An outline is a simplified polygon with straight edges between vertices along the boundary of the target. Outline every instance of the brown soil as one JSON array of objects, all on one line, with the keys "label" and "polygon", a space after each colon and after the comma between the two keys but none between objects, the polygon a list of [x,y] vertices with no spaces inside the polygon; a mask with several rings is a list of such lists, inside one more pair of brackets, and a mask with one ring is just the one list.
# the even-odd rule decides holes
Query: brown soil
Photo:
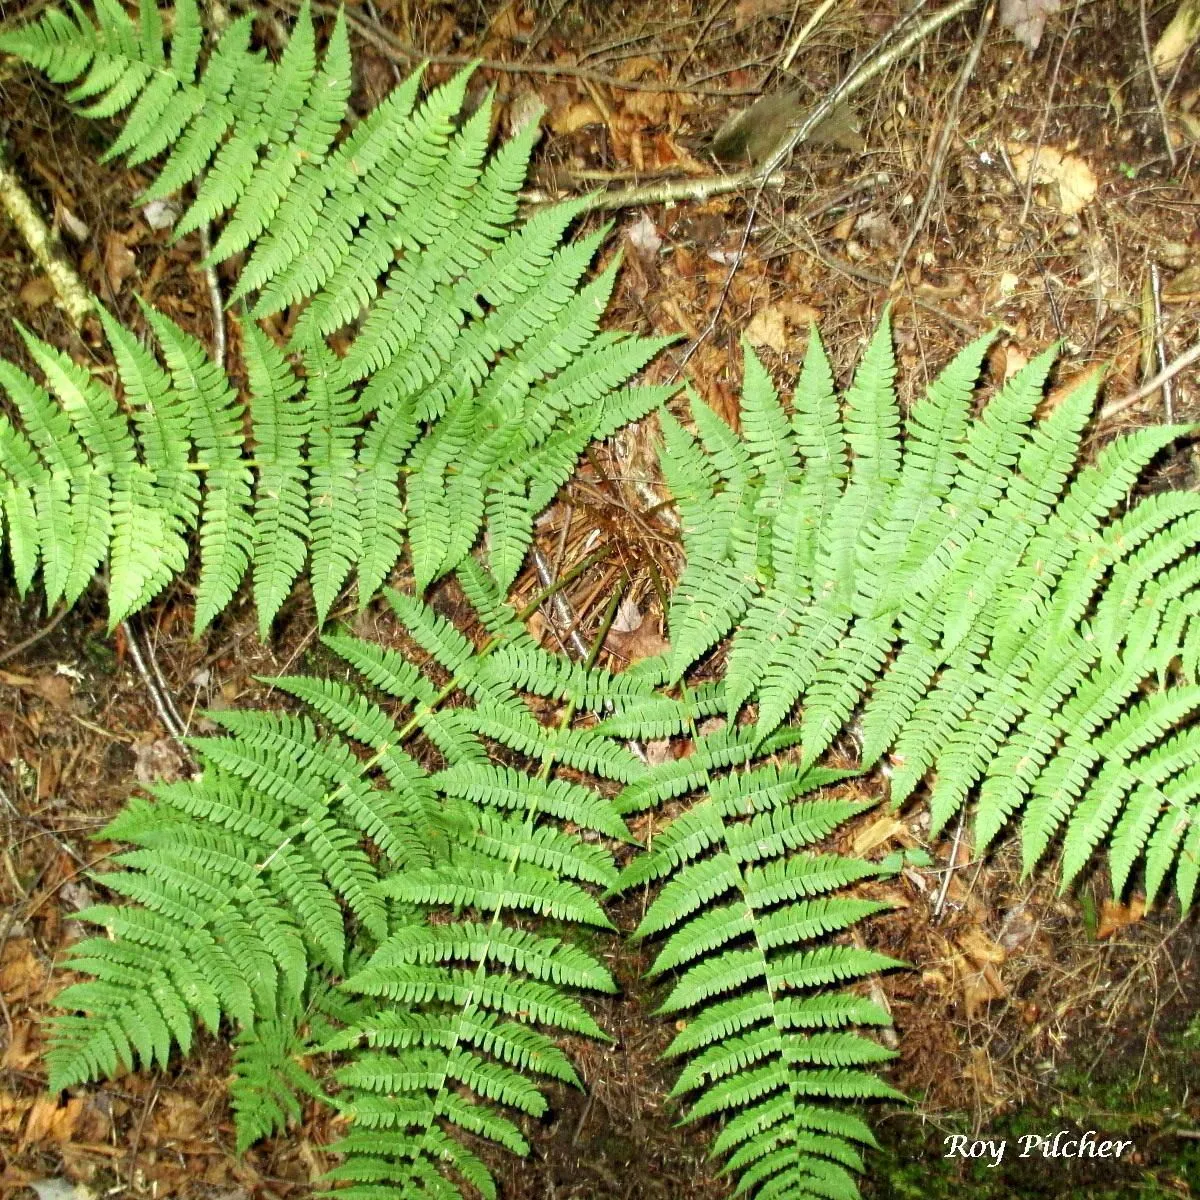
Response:
[{"label": "brown soil", "polygon": [[[748,335],[783,384],[795,375],[814,318],[843,379],[890,296],[905,399],[916,393],[972,334],[1005,326],[988,362],[994,384],[1055,339],[1066,347],[1056,378],[1064,382],[1097,361],[1108,364],[1107,398],[1119,399],[1157,368],[1148,264],[1162,268],[1161,336],[1167,361],[1188,348],[1200,298],[1200,177],[1194,169],[1200,70],[1188,59],[1160,110],[1150,86],[1136,4],[1097,0],[1052,17],[1036,54],[994,27],[958,105],[950,98],[977,29],[978,10],[950,23],[852,101],[855,132],[796,151],[781,187],[617,211],[610,246],[626,255],[610,319],[615,326],[681,338],[650,370],[651,380],[671,379],[681,367],[722,414],[735,419],[742,334]],[[175,1075],[134,1075],[54,1101],[44,1096],[39,1025],[58,986],[53,971],[98,886],[86,874],[104,855],[90,839],[142,779],[171,770],[174,751],[123,639],[105,636],[101,600],[92,597],[27,646],[48,622],[34,601],[18,602],[8,579],[0,588],[0,1047],[0,1192],[17,1195],[28,1180],[65,1177],[109,1196],[297,1197],[327,1163],[328,1115],[312,1109],[295,1132],[236,1159],[224,1085],[229,1053],[212,1040]],[[497,88],[501,119],[532,92],[548,107],[535,185],[554,193],[713,173],[707,141],[733,109],[786,84],[811,104],[900,14],[896,0],[856,0],[834,6],[785,72],[781,59],[813,7],[784,0],[426,4],[384,0],[357,8],[358,106],[370,107],[418,60],[432,56],[435,81],[454,68],[444,57],[487,60],[478,82]],[[1101,938],[1086,936],[1078,896],[1057,900],[1051,878],[1023,884],[1010,848],[975,864],[965,843],[943,913],[934,917],[937,874],[909,871],[879,889],[900,907],[871,931],[877,945],[916,966],[883,982],[901,1036],[896,1085],[922,1093],[930,1120],[965,1110],[980,1122],[1046,1093],[1064,1060],[1138,1058],[1160,1035],[1163,1012],[1185,1014],[1197,991],[1196,922],[1116,908],[1101,914]],[[729,1190],[704,1157],[705,1138],[663,1100],[671,1073],[656,1061],[671,1031],[648,1015],[655,999],[637,979],[645,959],[615,957],[625,996],[597,1009],[614,1045],[573,1047],[589,1092],[552,1095],[553,1116],[532,1132],[532,1159],[497,1163],[507,1200],[718,1198]],[[206,341],[213,329],[196,243],[151,230],[134,200],[146,176],[97,161],[110,132],[70,115],[62,93],[21,68],[2,67],[0,136],[27,191],[64,232],[63,251],[106,305],[137,327],[136,291]],[[651,424],[590,455],[538,531],[547,556],[567,570],[597,529],[614,553],[574,582],[569,595],[586,638],[622,571],[651,628],[656,608],[653,565],[670,577],[679,567],[676,536],[659,511]],[[185,712],[263,699],[252,677],[302,666],[313,639],[312,601],[302,589],[285,610],[271,647],[259,645],[248,605],[236,606],[198,643],[188,637],[190,593],[182,582],[133,623]],[[71,334],[11,226],[0,222],[0,355],[24,361],[11,319],[102,367],[97,329]],[[1094,177],[1095,192],[1075,213],[1062,183],[1022,183],[1022,152],[1040,146],[1066,156],[1066,182]],[[1160,392],[1096,426],[1096,447],[1127,427],[1164,419]],[[1195,487],[1197,464],[1186,449],[1163,459],[1147,487]],[[1200,386],[1194,368],[1177,377],[1170,400],[1176,420],[1200,420]],[[930,842],[917,810],[889,840],[949,858],[950,838]],[[945,122],[954,126],[941,171],[931,180],[929,167]],[[897,261],[929,193],[928,218],[902,262]],[[1171,16],[1168,5],[1150,11],[1151,42]],[[37,6],[2,4],[5,25]],[[389,56],[380,28],[413,50]],[[538,588],[531,570],[517,585],[525,597]]]}]

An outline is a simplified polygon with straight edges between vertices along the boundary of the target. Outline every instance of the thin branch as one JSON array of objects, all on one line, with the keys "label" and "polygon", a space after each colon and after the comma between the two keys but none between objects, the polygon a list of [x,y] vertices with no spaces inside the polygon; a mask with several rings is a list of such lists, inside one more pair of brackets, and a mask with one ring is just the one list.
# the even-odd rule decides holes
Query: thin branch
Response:
[{"label": "thin branch", "polygon": [[781,72],[786,72],[790,67],[799,49],[812,33],[833,5],[836,0],[824,0],[792,42],[779,68]]},{"label": "thin branch", "polygon": [[[1156,363],[1160,372],[1168,366],[1163,329],[1161,275],[1157,262],[1151,262],[1150,267],[1151,290],[1154,313],[1154,334]],[[1162,387],[1164,412],[1168,423],[1174,424],[1173,382],[1169,379],[1164,381]]]},{"label": "thin branch", "polygon": [[1146,0],[1139,0],[1139,26],[1142,45],[1146,60],[1152,91],[1165,145],[1172,169],[1176,168],[1176,153],[1171,139],[1164,95],[1158,79],[1149,36]]},{"label": "thin branch", "polygon": [[[365,19],[350,10],[346,10],[347,25],[389,60],[401,62],[410,68],[423,63],[461,67],[471,67],[508,74],[574,78],[619,90],[721,97],[744,97],[758,94],[757,87],[715,88],[696,82],[673,83],[656,80],[649,81],[626,79],[595,70],[556,63],[493,60],[466,55],[429,54],[410,46],[380,24]],[[311,5],[312,11],[327,16],[337,16],[341,6],[318,2]],[[293,15],[300,9],[299,0],[274,0],[278,7]]]},{"label": "thin branch", "polygon": [[18,656],[41,640],[53,631],[71,609],[64,604],[60,605],[44,626],[19,642],[0,653],[0,663],[4,663]]},{"label": "thin branch", "polygon": [[960,72],[943,118],[938,143],[929,168],[929,179],[921,207],[895,263],[892,276],[892,283],[899,277],[908,256],[925,226],[938,190],[942,183],[942,169],[953,137],[958,129],[958,117],[965,88],[975,72],[985,40],[993,22],[996,10],[995,3],[989,3],[986,7],[968,58]]},{"label": "thin branch", "polygon": [[956,860],[961,842],[965,821],[965,807],[960,813],[942,883],[933,910],[934,917],[938,918],[943,910],[953,873],[958,869]]},{"label": "thin branch", "polygon": [[211,255],[210,232],[209,226],[206,222],[199,227],[200,241],[204,264],[203,268],[212,312],[213,333],[212,356],[214,362],[223,372],[225,368],[227,341],[224,308],[219,282],[215,266],[207,261]]},{"label": "thin branch", "polygon": [[[589,646],[579,631],[577,619],[569,602],[561,590],[556,590],[548,597],[553,619],[548,623],[561,642],[565,638],[580,661],[586,661],[591,653]],[[532,549],[532,558],[542,589],[552,588],[556,581],[549,564],[540,548],[535,545]]]},{"label": "thin branch", "polygon": [[[188,765],[194,769],[195,764],[183,739],[186,735],[183,721],[173,703],[165,686],[159,687],[161,676],[155,663],[153,675],[142,653],[135,630],[128,620],[120,623],[135,666],[169,735],[179,746]],[[148,650],[146,656],[153,660]]]},{"label": "thin branch", "polygon": [[16,175],[8,165],[3,145],[0,143],[0,202],[38,265],[52,283],[58,306],[62,309],[75,329],[79,328],[87,315],[93,311],[94,299],[74,269],[54,253],[51,232]]},{"label": "thin branch", "polygon": [[636,206],[686,199],[701,200],[755,186],[759,196],[766,186],[776,186],[777,174],[797,146],[833,111],[904,56],[908,51],[956,17],[975,7],[980,0],[955,0],[950,4],[919,23],[913,23],[917,10],[902,19],[868,52],[840,83],[834,86],[798,123],[767,160],[758,166],[720,176],[694,178],[597,194],[587,200],[588,208],[599,209]]},{"label": "thin branch", "polygon": [[1117,400],[1105,404],[1100,411],[1100,419],[1107,419],[1124,411],[1161,388],[1164,384],[1173,379],[1194,362],[1200,359],[1200,342],[1198,342],[1138,388]]}]

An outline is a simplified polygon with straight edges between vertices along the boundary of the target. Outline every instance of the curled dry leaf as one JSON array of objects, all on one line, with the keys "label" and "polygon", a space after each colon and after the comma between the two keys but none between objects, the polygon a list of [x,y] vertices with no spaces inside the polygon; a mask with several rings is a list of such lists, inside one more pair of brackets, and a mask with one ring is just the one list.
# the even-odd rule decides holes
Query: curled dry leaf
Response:
[{"label": "curled dry leaf", "polygon": [[1032,52],[1036,51],[1042,38],[1047,18],[1061,10],[1062,0],[1001,0],[998,12],[999,24],[1010,31],[1016,40],[1022,43]]},{"label": "curled dry leaf", "polygon": [[745,335],[748,342],[756,348],[767,347],[781,354],[786,353],[788,346],[788,338],[784,315],[778,305],[770,305],[759,310],[746,328]]},{"label": "curled dry leaf", "polygon": [[561,134],[571,134],[590,125],[599,125],[604,123],[604,118],[596,104],[589,100],[575,103],[562,112],[553,114],[549,123],[554,132]]},{"label": "curled dry leaf", "polygon": [[1138,923],[1144,916],[1146,909],[1145,899],[1141,896],[1133,896],[1127,905],[1115,900],[1106,900],[1102,903],[1100,915],[1095,935],[1097,940],[1103,940],[1125,927]]},{"label": "curled dry leaf", "polygon": [[630,244],[638,254],[645,258],[652,259],[657,255],[663,244],[662,238],[648,214],[642,213],[639,218],[626,228],[626,237]]},{"label": "curled dry leaf", "polygon": [[134,776],[140,783],[147,784],[158,782],[176,782],[187,774],[186,762],[177,743],[171,738],[161,738],[153,740],[137,742],[134,746],[135,761]]},{"label": "curled dry leaf", "polygon": [[1065,216],[1076,216],[1095,198],[1098,184],[1096,176],[1089,165],[1079,156],[1049,146],[1035,147],[1011,143],[1007,148],[1013,168],[1019,182],[1023,185],[1028,184],[1032,172],[1034,185],[1050,185],[1056,189],[1056,206]]},{"label": "curled dry leaf", "polygon": [[1154,47],[1151,57],[1155,71],[1161,78],[1172,74],[1180,64],[1184,56],[1200,36],[1200,0],[1181,0],[1174,16]]}]

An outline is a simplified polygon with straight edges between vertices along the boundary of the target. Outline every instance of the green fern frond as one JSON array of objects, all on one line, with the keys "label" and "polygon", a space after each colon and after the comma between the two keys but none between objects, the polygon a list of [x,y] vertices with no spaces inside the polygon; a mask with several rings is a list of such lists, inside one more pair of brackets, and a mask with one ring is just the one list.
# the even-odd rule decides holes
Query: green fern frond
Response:
[{"label": "green fern frond", "polygon": [[[630,863],[618,879],[618,889],[664,879],[636,932],[637,938],[666,936],[649,974],[675,973],[675,983],[659,1011],[689,1014],[668,1055],[691,1055],[671,1094],[696,1093],[687,1120],[729,1114],[713,1153],[732,1153],[725,1170],[738,1173],[737,1195],[858,1196],[852,1173],[863,1166],[852,1140],[872,1141],[870,1133],[849,1113],[808,1104],[809,1099],[901,1098],[899,1093],[869,1072],[854,1069],[890,1059],[893,1053],[869,1039],[842,1029],[843,1025],[887,1023],[886,1014],[862,999],[829,988],[898,965],[885,955],[833,940],[843,931],[889,906],[845,893],[844,888],[875,873],[871,863],[809,850],[868,805],[820,797],[818,790],[844,773],[768,763],[728,770],[716,747],[748,746],[743,763],[754,756],[754,741],[709,733],[684,762],[701,764],[683,777],[673,761],[649,771],[650,793],[657,797],[697,789],[701,794],[653,838],[650,849]],[[772,455],[764,443],[753,452],[785,483],[788,461]],[[725,476],[745,462],[731,453],[718,468]],[[626,812],[644,806],[641,794],[618,802]]]},{"label": "green fern frond", "polygon": [[[516,224],[517,199],[537,133],[534,125],[491,154],[491,98],[461,120],[470,71],[461,72],[421,100],[419,72],[352,129],[347,106],[351,77],[345,19],[339,14],[322,55],[307,3],[277,63],[251,48],[251,18],[233,21],[204,59],[196,0],[175,6],[168,51],[159,10],[145,0],[135,21],[109,0],[91,16],[54,11],[0,38],[0,45],[63,81],[82,78],[73,95],[92,117],[127,115],[112,152],[139,164],[171,151],[146,199],[196,184],[196,196],[176,227],[176,236],[224,220],[209,263],[250,251],[231,299],[256,297],[254,319],[297,307],[289,348],[304,362],[301,373],[250,320],[242,320],[255,457],[242,431],[242,405],[195,342],[158,314],[146,313],[168,366],[171,388],[111,320],[104,318],[129,404],[187,410],[187,425],[165,420],[155,432],[167,460],[141,440],[142,459],[131,451],[126,419],[95,384],[78,415],[98,414],[70,436],[29,379],[6,371],[37,454],[7,426],[0,428],[8,453],[0,489],[18,583],[27,589],[40,561],[49,599],[75,599],[107,555],[115,622],[149,601],[182,567],[179,542],[195,525],[201,547],[195,618],[201,630],[229,604],[247,570],[253,569],[260,628],[265,633],[307,562],[318,618],[322,621],[353,574],[365,606],[399,561],[406,530],[420,587],[456,568],[487,529],[499,584],[506,588],[521,568],[535,516],[564,481],[587,442],[651,411],[672,389],[625,386],[666,343],[600,331],[617,264],[584,281],[606,231],[563,244],[580,204],[557,206]],[[183,468],[199,475],[172,501],[168,486]],[[358,332],[333,355],[326,340],[353,323]]]},{"label": "green fern frond", "polygon": [[[539,1079],[579,1080],[552,1038],[562,1032],[604,1038],[581,997],[616,990],[604,963],[565,937],[524,928],[530,915],[569,926],[612,927],[592,891],[617,882],[612,855],[584,831],[630,840],[607,791],[643,769],[629,751],[607,735],[572,726],[578,701],[597,707],[639,691],[597,671],[555,668],[503,608],[495,583],[473,567],[463,573],[495,632],[480,650],[440,614],[413,598],[390,592],[392,610],[446,681],[436,687],[424,670],[398,653],[340,633],[326,638],[328,648],[366,677],[366,685],[297,676],[270,681],[315,714],[227,710],[210,714],[225,733],[190,742],[203,771],[199,778],[153,788],[153,801],[132,800],[102,836],[134,844],[98,882],[130,903],[98,906],[83,915],[110,935],[80,942],[67,966],[92,978],[65,988],[48,1058],[56,1088],[139,1065],[166,1065],[175,1045],[188,1052],[197,1020],[214,1032],[224,1016],[236,1024],[233,1092],[240,1147],[295,1120],[302,1096],[337,1105],[354,1123],[335,1149],[346,1157],[331,1180],[389,1181],[392,1196],[410,1196],[427,1184],[455,1196],[468,1182],[485,1192],[494,1185],[468,1144],[475,1135],[521,1151],[525,1141],[505,1110],[536,1114],[545,1110]],[[303,1065],[318,1044],[344,1052],[332,1098]],[[574,693],[559,719],[544,725],[523,700],[527,682],[549,695]],[[473,723],[516,741],[521,757],[499,756]],[[318,1021],[303,998],[336,984],[342,1001],[321,1001]],[[444,753],[440,771],[414,743],[424,735]]]},{"label": "green fern frond", "polygon": [[[1167,820],[1160,785],[1131,771],[1192,718],[1190,667],[1200,642],[1191,616],[1200,604],[1200,509],[1194,496],[1172,493],[1148,497],[1115,516],[1151,457],[1190,428],[1144,430],[1113,443],[1087,468],[1076,464],[1099,380],[1087,376],[1039,416],[1055,353],[1042,354],[1005,384],[975,419],[969,412],[987,336],[964,350],[915,406],[901,429],[887,320],[877,330],[844,398],[839,398],[820,342],[814,336],[788,425],[764,368],[747,349],[743,434],[737,436],[694,397],[695,440],[673,419],[663,420],[663,470],[679,504],[687,566],[671,601],[672,669],[675,676],[727,635],[726,716],[732,722],[748,704],[762,738],[798,711],[804,762],[811,764],[851,730],[860,736],[863,768],[890,754],[892,799],[901,802],[929,777],[934,832],[977,795],[976,845],[986,845],[1021,811],[1027,870],[1065,829],[1067,878],[1075,876],[1093,850],[1111,836],[1118,888],[1153,847],[1153,883],[1162,884],[1167,848],[1182,854],[1183,825]],[[1155,711],[1136,747],[1122,741],[1121,712]],[[643,782],[653,804],[667,798],[662,783]],[[1189,796],[1182,763],[1173,790]],[[635,788],[622,803],[641,803]]]}]

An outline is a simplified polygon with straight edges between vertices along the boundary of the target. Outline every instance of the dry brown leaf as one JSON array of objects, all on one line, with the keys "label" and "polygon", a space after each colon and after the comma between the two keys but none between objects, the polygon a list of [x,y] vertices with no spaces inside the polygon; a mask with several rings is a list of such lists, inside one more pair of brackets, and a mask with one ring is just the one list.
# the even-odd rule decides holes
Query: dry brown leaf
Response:
[{"label": "dry brown leaf", "polygon": [[759,310],[752,319],[746,329],[745,336],[751,345],[757,347],[765,346],[781,354],[786,353],[788,346],[788,339],[784,314],[777,305],[771,305]]},{"label": "dry brown leaf", "polygon": [[[0,1068],[17,1071],[24,1071],[40,1057],[41,1051],[37,1035],[38,1031],[35,1021],[29,1020],[14,1020],[12,1038],[0,1058]],[[0,1131],[5,1130],[5,1097],[0,1093]],[[15,1133],[15,1124],[9,1132]]]},{"label": "dry brown leaf", "polygon": [[633,630],[627,633],[621,633],[610,628],[605,643],[606,648],[631,663],[669,651],[670,644],[663,636],[658,621],[644,617]]},{"label": "dry brown leaf", "polygon": [[670,93],[637,90],[625,93],[622,102],[622,107],[626,113],[632,114],[645,118],[648,123],[658,125],[667,125],[671,123],[671,102],[674,96]]},{"label": "dry brown leaf", "polygon": [[108,234],[105,244],[104,263],[104,270],[109,287],[114,295],[118,294],[124,281],[136,272],[136,258],[121,234],[114,231]]},{"label": "dry brown leaf", "polygon": [[1032,52],[1037,50],[1041,40],[1047,18],[1061,10],[1062,0],[1001,0],[998,11],[998,21],[1001,26],[1010,30],[1015,38]]},{"label": "dry brown leaf", "polygon": [[857,834],[852,843],[852,851],[855,856],[861,858],[871,851],[894,839],[898,839],[906,843],[912,840],[904,822],[892,817],[883,816],[876,819]]},{"label": "dry brown leaf", "polygon": [[1034,184],[1054,186],[1057,194],[1057,206],[1064,215],[1071,216],[1078,215],[1095,197],[1098,181],[1090,166],[1079,156],[1048,146],[1038,148],[1011,142],[1007,148],[1016,177],[1022,185],[1027,184],[1032,173]]},{"label": "dry brown leaf", "polygon": [[1154,47],[1151,57],[1154,68],[1161,78],[1172,74],[1184,56],[1200,35],[1200,0],[1182,0],[1172,19]]},{"label": "dry brown leaf", "polygon": [[64,674],[51,674],[34,677],[30,677],[6,671],[0,671],[0,683],[10,686],[14,686],[46,700],[57,708],[65,710],[70,708],[72,699],[71,680]]},{"label": "dry brown leaf", "polygon": [[563,134],[573,133],[587,126],[604,124],[604,117],[595,103],[589,100],[576,102],[564,111],[553,114],[549,121],[550,126],[556,133]]},{"label": "dry brown leaf", "polygon": [[1133,896],[1127,905],[1111,899],[1103,901],[1095,935],[1097,940],[1103,940],[1123,928],[1140,922],[1147,910],[1144,896]]},{"label": "dry brown leaf", "polygon": [[1037,917],[1026,904],[1022,903],[1017,906],[1006,915],[1000,930],[998,942],[1007,951],[1011,951],[1029,940],[1037,930]]},{"label": "dry brown leaf", "polygon": [[669,739],[655,739],[644,743],[647,764],[653,767],[662,765],[675,758],[673,742]]},{"label": "dry brown leaf", "polygon": [[1028,365],[1029,357],[1019,348],[1011,344],[1003,347],[1004,359],[1004,367],[1003,382],[1007,383],[1010,379]]},{"label": "dry brown leaf", "polygon": [[973,928],[967,932],[956,937],[957,944],[977,965],[992,964],[1002,964],[1006,958],[1006,953],[1003,947],[990,939],[981,929]]},{"label": "dry brown leaf", "polygon": [[23,1149],[30,1144],[38,1144],[48,1141],[64,1143],[72,1139],[85,1103],[84,1097],[76,1097],[68,1100],[65,1105],[58,1105],[56,1097],[44,1095],[35,1098],[28,1115],[19,1145]]},{"label": "dry brown leaf", "polygon": [[134,775],[139,782],[146,784],[157,782],[175,782],[182,778],[186,769],[186,762],[177,743],[172,737],[136,742],[133,748],[135,756]]},{"label": "dry brown leaf", "polygon": [[33,942],[27,938],[12,938],[5,944],[0,962],[0,993],[10,1002],[23,1000],[36,994],[46,982],[47,970],[35,953]]},{"label": "dry brown leaf", "polygon": [[[992,1001],[1005,998],[1008,992],[993,964],[988,963],[979,970],[966,972],[962,978],[963,999],[965,1014],[968,1020],[974,1020]],[[963,961],[956,956],[957,961]]]}]

